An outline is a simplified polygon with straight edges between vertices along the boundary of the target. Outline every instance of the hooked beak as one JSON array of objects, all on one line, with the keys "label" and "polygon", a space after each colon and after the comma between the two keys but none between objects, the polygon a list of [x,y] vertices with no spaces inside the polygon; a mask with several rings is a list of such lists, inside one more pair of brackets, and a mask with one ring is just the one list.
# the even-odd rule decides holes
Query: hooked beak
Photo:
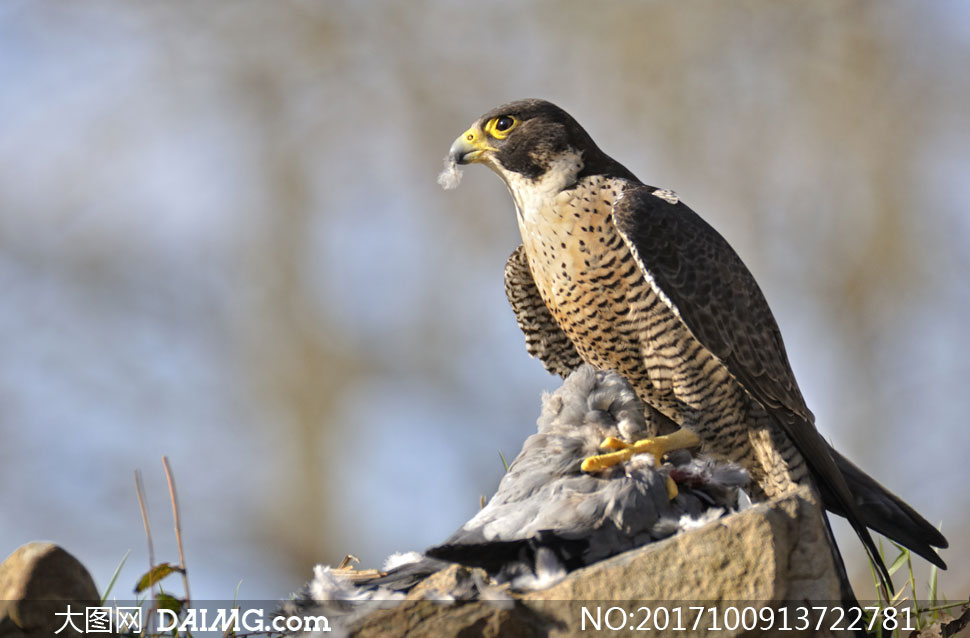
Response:
[{"label": "hooked beak", "polygon": [[482,161],[483,154],[487,151],[496,151],[497,149],[488,144],[485,136],[477,125],[469,129],[456,139],[450,148],[449,153],[449,157],[455,164],[465,164],[474,163]]}]

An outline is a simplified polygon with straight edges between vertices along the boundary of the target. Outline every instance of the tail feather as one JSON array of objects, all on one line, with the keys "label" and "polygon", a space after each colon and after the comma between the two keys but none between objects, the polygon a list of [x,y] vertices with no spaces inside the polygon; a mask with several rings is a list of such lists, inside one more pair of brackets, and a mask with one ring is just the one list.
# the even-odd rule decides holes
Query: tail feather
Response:
[{"label": "tail feather", "polygon": [[[823,511],[821,513],[828,542],[831,549],[839,581],[842,608],[848,614],[854,609],[859,609],[861,606],[854,593],[846,570],[844,561],[835,539],[828,515]],[[861,627],[851,634],[865,638],[869,638],[870,634]]]},{"label": "tail feather", "polygon": [[[933,548],[945,548],[949,545],[942,533],[927,521],[910,506],[835,450],[830,448],[831,454],[855,498],[857,510],[862,517],[865,525],[909,549],[942,569],[946,569],[946,564]],[[825,488],[820,486],[824,505],[831,512],[841,516],[846,516],[836,499],[830,496]]]}]

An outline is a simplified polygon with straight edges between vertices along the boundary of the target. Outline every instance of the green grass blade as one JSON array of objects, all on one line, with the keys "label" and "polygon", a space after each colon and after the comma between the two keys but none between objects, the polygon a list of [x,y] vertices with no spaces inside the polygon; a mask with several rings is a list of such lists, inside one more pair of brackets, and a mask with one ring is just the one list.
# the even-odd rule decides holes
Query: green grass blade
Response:
[{"label": "green grass blade", "polygon": [[[929,604],[930,608],[934,608],[938,603],[938,574],[939,568],[935,565],[931,565],[929,580]],[[931,617],[931,622],[937,622],[940,615],[938,611],[934,610]]]},{"label": "green grass blade", "polygon": [[131,553],[129,549],[125,554],[116,568],[101,598],[102,605],[108,598],[113,588],[122,569]]},{"label": "green grass blade", "polygon": [[917,584],[912,561],[912,553],[907,548],[906,552],[909,577],[909,582],[913,596],[913,606],[914,616],[916,619],[916,626],[918,630],[924,629],[923,614],[919,606]]},{"label": "green grass blade", "polygon": [[894,574],[906,563],[908,556],[908,551],[904,550],[898,555],[888,569],[890,575]]},{"label": "green grass blade", "polygon": [[881,603],[883,600],[883,593],[882,593],[879,580],[876,574],[874,563],[870,560],[868,564],[873,582],[875,591]]}]

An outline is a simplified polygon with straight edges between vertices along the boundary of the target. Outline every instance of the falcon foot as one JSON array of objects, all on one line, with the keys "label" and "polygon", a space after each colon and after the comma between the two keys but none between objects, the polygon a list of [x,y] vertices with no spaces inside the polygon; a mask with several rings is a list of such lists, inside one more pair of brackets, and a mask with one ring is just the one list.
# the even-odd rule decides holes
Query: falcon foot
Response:
[{"label": "falcon foot", "polygon": [[[600,449],[613,451],[603,454],[586,458],[582,463],[581,468],[583,472],[598,472],[628,460],[635,454],[647,452],[655,457],[657,467],[661,464],[663,455],[671,451],[693,447],[700,443],[700,439],[692,432],[683,428],[671,434],[640,440],[633,443],[628,443],[614,437],[608,437],[600,445]],[[672,479],[668,477],[667,482],[668,495],[672,500],[678,492],[676,485]]]}]

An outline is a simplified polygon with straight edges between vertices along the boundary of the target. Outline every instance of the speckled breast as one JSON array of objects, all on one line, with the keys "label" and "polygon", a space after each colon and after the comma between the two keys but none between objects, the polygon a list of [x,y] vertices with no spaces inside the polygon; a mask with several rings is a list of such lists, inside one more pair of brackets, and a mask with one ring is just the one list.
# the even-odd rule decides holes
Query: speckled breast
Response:
[{"label": "speckled breast", "polygon": [[622,184],[619,180],[595,176],[583,179],[576,187],[559,193],[549,206],[519,212],[519,226],[535,282],[551,313],[585,360],[598,367],[615,370],[631,381],[643,399],[672,416],[678,408],[669,383],[670,371],[660,366],[651,371],[647,365],[649,344],[644,342],[645,330],[661,335],[669,331],[674,317],[653,292],[612,222],[612,205],[621,194]]}]

